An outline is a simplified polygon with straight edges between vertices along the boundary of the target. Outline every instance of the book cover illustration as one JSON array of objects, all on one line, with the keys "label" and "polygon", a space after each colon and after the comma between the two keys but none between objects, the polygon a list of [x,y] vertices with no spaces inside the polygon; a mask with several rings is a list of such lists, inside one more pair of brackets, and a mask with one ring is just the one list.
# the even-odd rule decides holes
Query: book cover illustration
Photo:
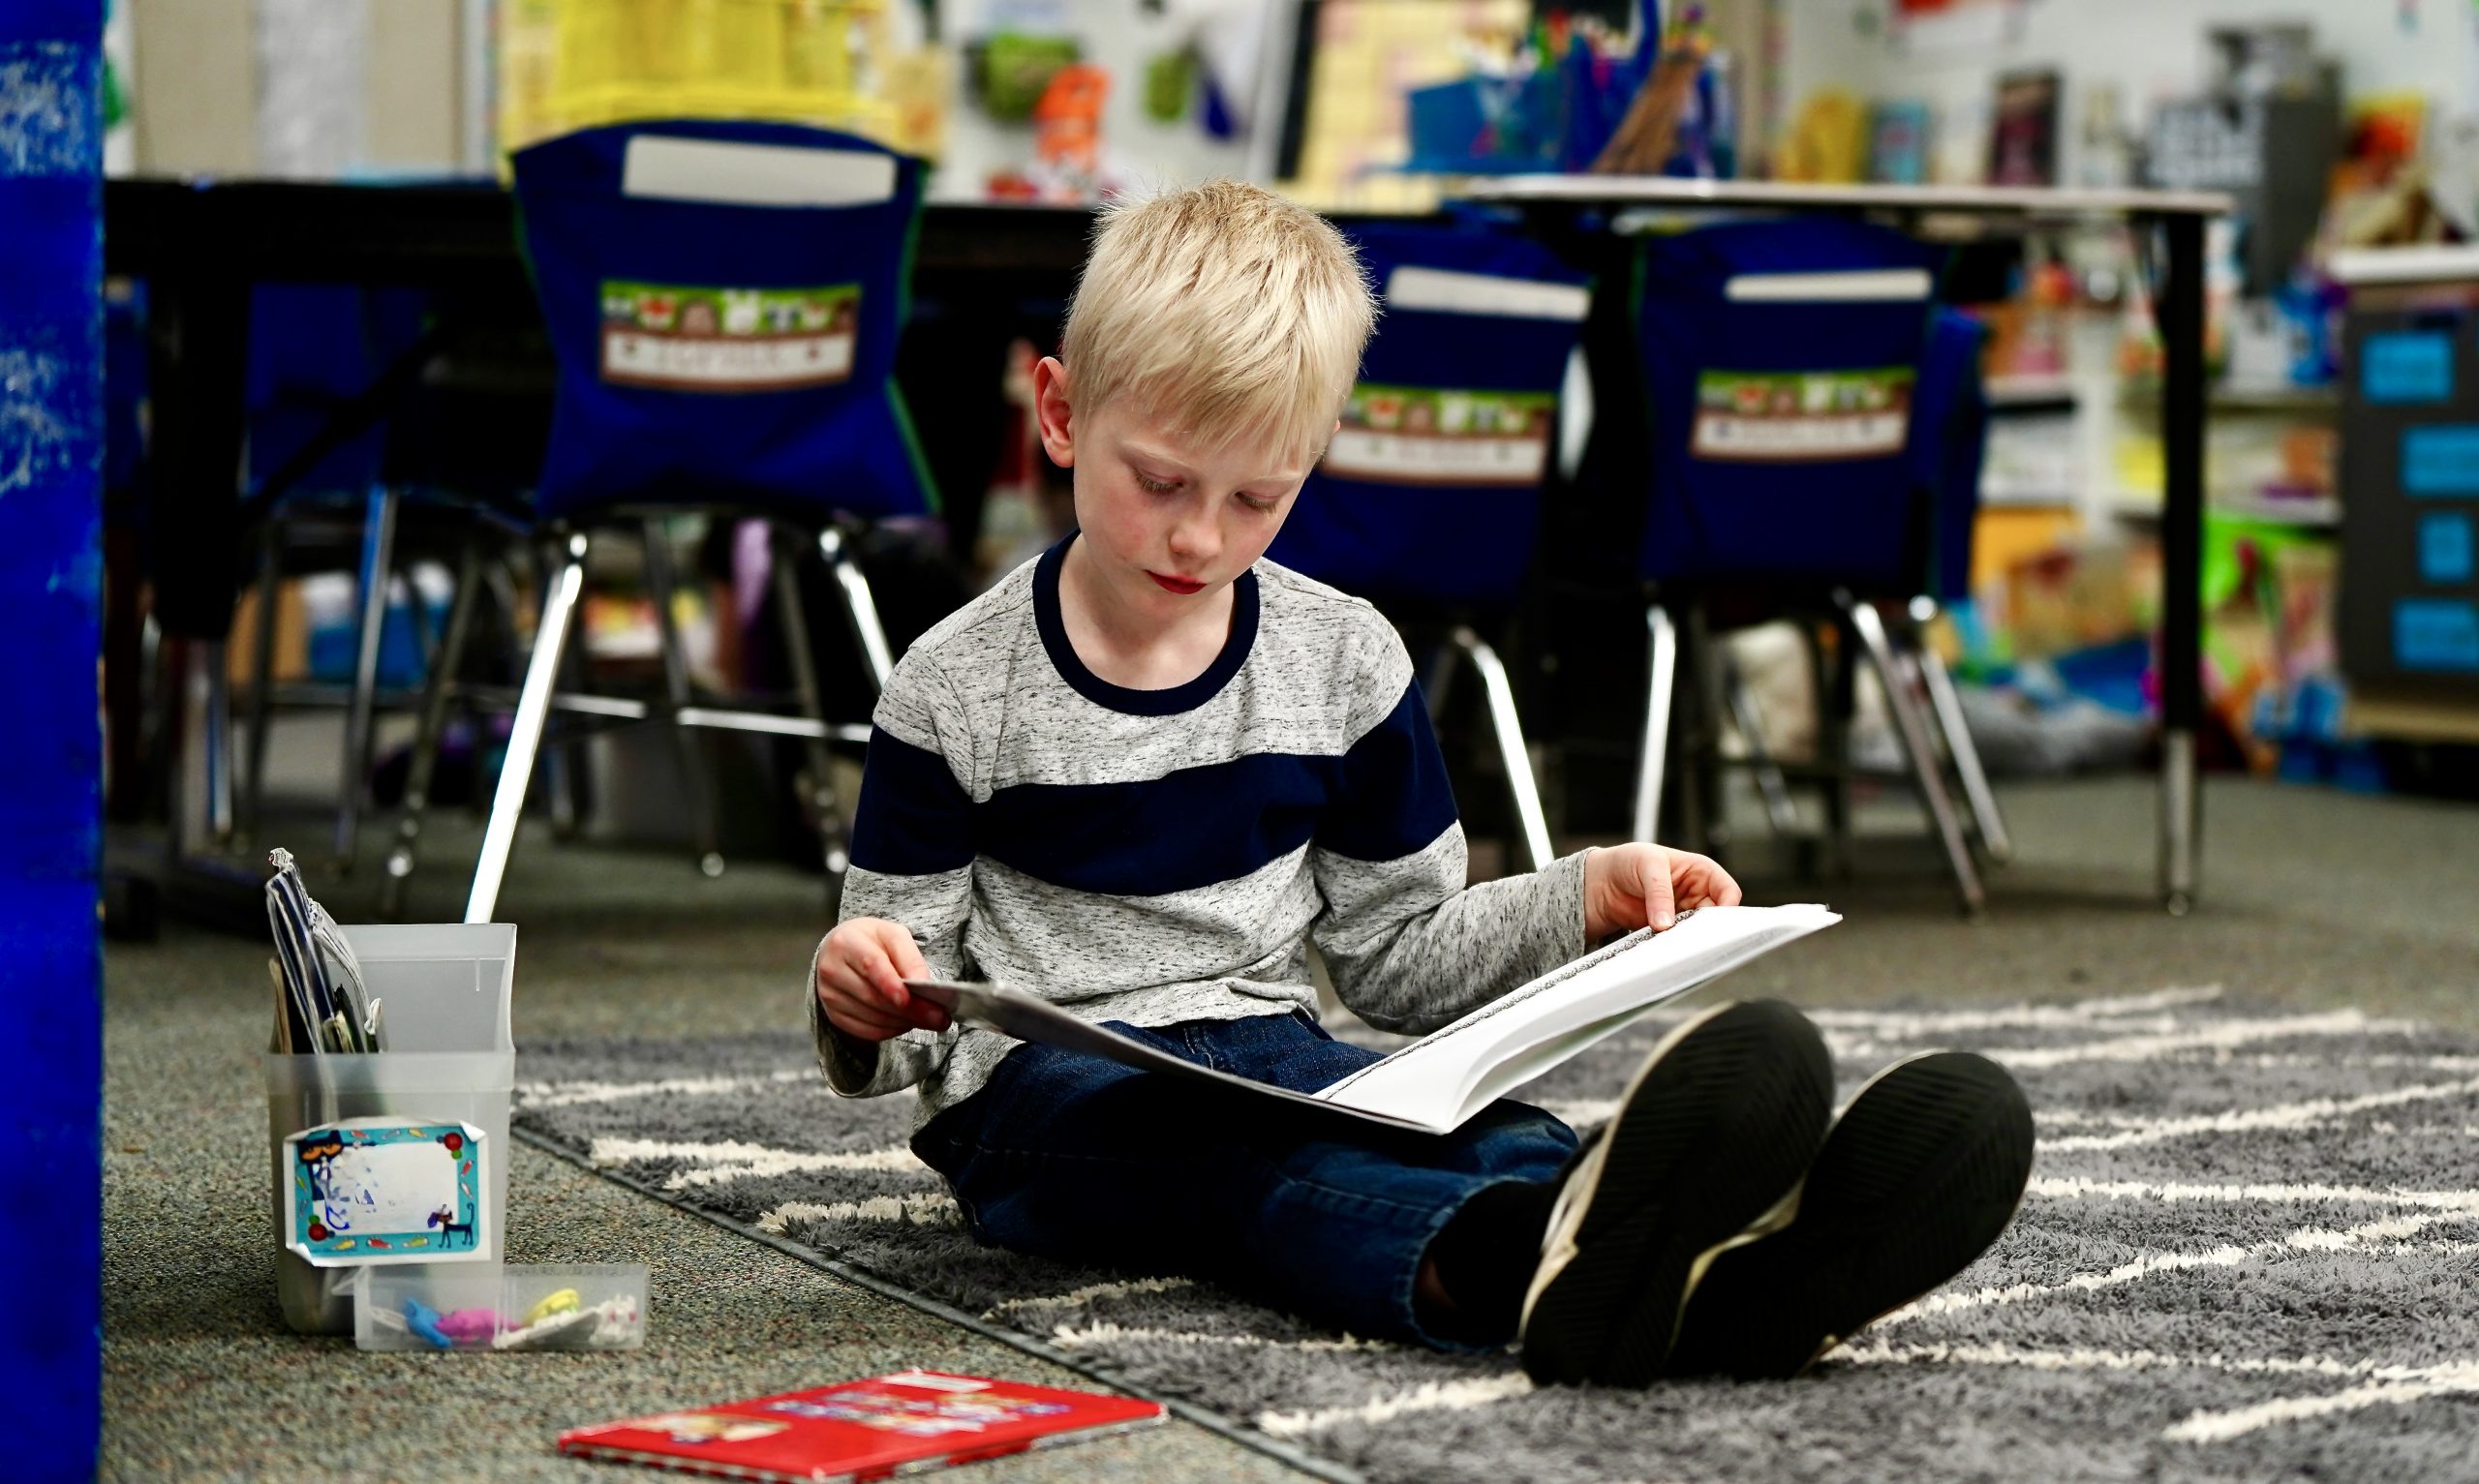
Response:
[{"label": "book cover illustration", "polygon": [[916,1370],[819,1388],[580,1428],[561,1435],[558,1449],[567,1454],[746,1478],[817,1480],[882,1477],[903,1466],[966,1462],[1160,1422],[1166,1410],[1158,1404],[1126,1398]]}]

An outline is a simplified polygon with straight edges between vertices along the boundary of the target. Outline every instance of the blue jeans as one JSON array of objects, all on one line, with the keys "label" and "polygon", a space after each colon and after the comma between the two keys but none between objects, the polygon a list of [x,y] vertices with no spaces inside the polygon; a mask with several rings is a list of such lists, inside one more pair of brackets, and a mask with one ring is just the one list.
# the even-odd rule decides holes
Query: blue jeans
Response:
[{"label": "blue jeans", "polygon": [[[1509,1101],[1496,1102],[1447,1136],[1405,1133],[1124,1067],[1093,1055],[1029,1043],[1008,1053],[985,1087],[938,1115],[913,1138],[914,1152],[947,1177],[976,1240],[1063,1260],[1197,1277],[1354,1336],[1453,1347],[1423,1328],[1414,1312],[1414,1282],[1429,1241],[1469,1198],[1495,1184],[1553,1179],[1577,1143],[1574,1132],[1545,1111]],[[1198,1064],[1296,1090],[1314,1091],[1377,1059],[1380,1053],[1337,1042],[1298,1012],[1142,1029],[1115,1022],[1111,1028]]]}]

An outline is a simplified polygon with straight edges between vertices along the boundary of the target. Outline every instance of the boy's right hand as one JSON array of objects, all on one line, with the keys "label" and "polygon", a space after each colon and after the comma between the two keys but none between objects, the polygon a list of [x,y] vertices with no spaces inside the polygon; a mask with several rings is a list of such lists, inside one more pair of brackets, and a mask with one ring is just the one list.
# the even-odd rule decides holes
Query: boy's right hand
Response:
[{"label": "boy's right hand", "polygon": [[881,1042],[916,1028],[942,1032],[950,1022],[947,1013],[937,1006],[912,998],[901,981],[932,977],[911,933],[900,924],[888,920],[860,918],[842,923],[829,934],[817,958],[814,992],[831,1024],[846,1035],[865,1042]]}]

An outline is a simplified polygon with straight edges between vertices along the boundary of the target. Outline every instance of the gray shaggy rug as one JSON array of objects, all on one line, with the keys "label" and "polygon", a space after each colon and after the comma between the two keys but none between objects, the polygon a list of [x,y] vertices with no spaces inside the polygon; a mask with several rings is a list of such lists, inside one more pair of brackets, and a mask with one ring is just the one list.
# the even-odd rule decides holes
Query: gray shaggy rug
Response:
[{"label": "gray shaggy rug", "polygon": [[[2010,1067],[2030,1091],[2041,1141],[2032,1188],[2014,1227],[1978,1263],[1939,1293],[1878,1323],[1808,1378],[1786,1383],[1678,1382],[1642,1392],[1533,1388],[1510,1356],[1446,1356],[1320,1332],[1201,1285],[1060,1265],[973,1245],[940,1181],[904,1148],[908,1096],[849,1104],[826,1091],[803,1037],[529,1046],[520,1064],[517,1123],[527,1137],[622,1180],[1144,1394],[1334,1478],[1624,1484],[1824,1479],[2252,1481],[2272,1478],[2479,1480],[2479,1048],[2410,1022],[2252,1004],[2211,988],[2174,988],[2073,1003],[1814,1014],[1832,1042],[1845,1093],[1884,1061],[1933,1045],[1979,1048]],[[1668,1021],[1652,1018],[1530,1086],[1521,1095],[1589,1127]]]}]

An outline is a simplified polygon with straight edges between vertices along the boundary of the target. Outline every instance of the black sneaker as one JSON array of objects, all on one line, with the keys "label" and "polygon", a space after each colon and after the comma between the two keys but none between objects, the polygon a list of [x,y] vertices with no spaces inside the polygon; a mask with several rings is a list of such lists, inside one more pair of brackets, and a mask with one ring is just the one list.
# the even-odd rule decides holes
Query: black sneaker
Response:
[{"label": "black sneaker", "polygon": [[1764,1001],[1724,1006],[1680,1025],[1646,1058],[1621,1099],[1619,1110],[1563,1182],[1546,1229],[1542,1259],[1525,1297],[1519,1328],[1522,1365],[1537,1382],[1646,1386],[1662,1373],[1691,1291],[1717,1252],[1779,1228],[1791,1218],[1791,1197],[1822,1136],[1832,1099],[1831,1056],[1816,1027],[1787,1003]]},{"label": "black sneaker", "polygon": [[1872,1320],[1937,1288],[1959,1273],[1999,1238],[2019,1206],[2032,1167],[2035,1130],[2026,1099],[2013,1078],[1996,1063],[1973,1053],[1942,1050],[1897,1062],[1861,1088],[1829,1133],[1801,1189],[1795,1219],[1777,1233],[1722,1255],[1691,1297],[1667,1375],[1722,1375],[1747,1379],[1794,1378]]}]

